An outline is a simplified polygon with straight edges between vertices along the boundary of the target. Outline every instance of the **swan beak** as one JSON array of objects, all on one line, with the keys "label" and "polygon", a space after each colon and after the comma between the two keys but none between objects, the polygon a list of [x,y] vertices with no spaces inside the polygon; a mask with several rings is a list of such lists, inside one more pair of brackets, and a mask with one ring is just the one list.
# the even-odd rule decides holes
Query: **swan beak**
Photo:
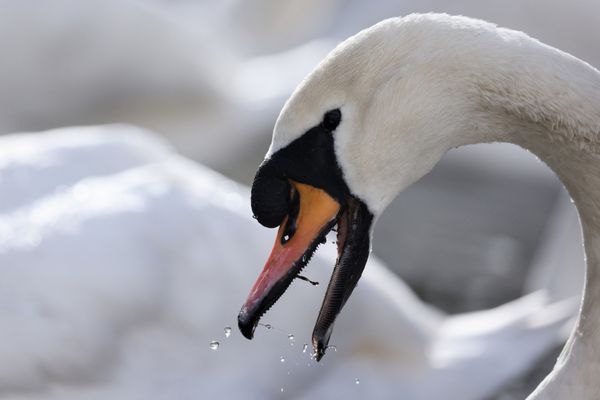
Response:
[{"label": "swan beak", "polygon": [[341,204],[323,190],[306,184],[290,181],[292,189],[290,210],[279,228],[273,249],[262,271],[251,289],[246,301],[238,316],[238,324],[241,332],[247,339],[252,339],[257,325],[261,316],[276,302],[306,265],[319,244],[324,241],[326,235],[336,223],[341,209]]},{"label": "swan beak", "polygon": [[312,334],[312,342],[314,350],[314,357],[319,362],[326,352],[335,321],[360,279],[370,253],[370,240],[373,217],[365,203],[354,197],[350,197],[347,201],[343,211],[339,217],[337,223],[338,227],[337,238],[338,257]]}]

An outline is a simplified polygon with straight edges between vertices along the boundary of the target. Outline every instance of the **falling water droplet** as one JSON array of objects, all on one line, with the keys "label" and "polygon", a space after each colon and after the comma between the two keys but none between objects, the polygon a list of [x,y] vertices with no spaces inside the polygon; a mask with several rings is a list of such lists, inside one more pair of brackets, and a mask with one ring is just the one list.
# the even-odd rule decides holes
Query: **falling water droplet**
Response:
[{"label": "falling water droplet", "polygon": [[289,335],[288,333],[288,338],[290,346],[294,346],[294,339],[295,341],[294,335],[290,333]]},{"label": "falling water droplet", "polygon": [[308,344],[305,343],[303,346],[303,348],[302,352],[305,353],[306,353],[306,352],[308,348]]},{"label": "falling water droplet", "polygon": [[280,356],[280,362],[283,363],[285,362],[285,357],[284,356]]},{"label": "falling water droplet", "polygon": [[337,352],[337,350],[336,346],[332,345],[328,346],[327,346],[326,350],[334,350],[332,351]]},{"label": "falling water droplet", "polygon": [[355,379],[355,383],[356,385],[360,384],[360,381],[358,377],[356,378]]},{"label": "falling water droplet", "polygon": [[224,328],[224,333],[226,338],[229,338],[231,334],[232,329],[230,329],[232,328],[228,326]]},{"label": "falling water droplet", "polygon": [[209,343],[209,347],[210,349],[215,351],[218,350],[220,343],[217,341],[212,341]]},{"label": "falling water droplet", "polygon": [[282,388],[284,387],[280,388],[280,392],[283,393],[284,392],[284,388]]},{"label": "falling water droplet", "polygon": [[264,324],[260,323],[258,324],[264,327],[269,330],[272,329],[272,325],[268,324]]}]

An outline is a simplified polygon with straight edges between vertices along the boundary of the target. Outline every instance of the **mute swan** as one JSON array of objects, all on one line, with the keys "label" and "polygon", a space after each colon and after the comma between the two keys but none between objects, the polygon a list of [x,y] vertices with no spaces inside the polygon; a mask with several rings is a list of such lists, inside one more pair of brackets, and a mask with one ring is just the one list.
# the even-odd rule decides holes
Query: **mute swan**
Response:
[{"label": "mute swan", "polygon": [[[317,367],[301,349],[307,340],[301,328],[311,322],[323,288],[297,284],[284,307],[271,313],[268,323],[285,331],[265,330],[251,347],[234,331],[228,339],[223,335],[254,272],[238,266],[258,264],[271,243],[271,232],[257,228],[251,217],[248,190],[207,169],[180,158],[163,143],[139,128],[116,125],[95,127],[75,127],[46,132],[0,136],[0,310],[0,397],[17,400],[122,399],[238,398],[249,399],[287,398],[294,399],[328,398],[343,391],[345,399],[364,399],[363,391],[394,399],[399,391],[408,400],[448,397],[475,400],[494,394],[500,387],[529,369],[537,359],[561,340],[561,329],[574,312],[576,303],[569,301],[548,306],[541,294],[530,295],[493,310],[448,317],[422,303],[399,279],[372,258],[351,306],[340,320],[335,342],[340,350]],[[336,255],[332,245],[313,258],[310,277],[324,282]],[[222,341],[217,353],[209,349],[208,343],[214,339]],[[495,322],[493,329],[479,329],[487,319]],[[295,333],[295,346],[290,346],[287,333]],[[355,327],[353,321],[361,316],[365,324]],[[360,386],[354,385],[354,377],[360,377]],[[467,381],[477,375],[477,385]]]},{"label": "mute swan", "polygon": [[252,338],[256,324],[304,267],[325,233],[338,224],[338,257],[312,336],[317,360],[324,356],[337,316],[359,280],[367,260],[373,224],[392,199],[405,188],[428,172],[447,150],[466,144],[497,141],[516,143],[537,155],[556,172],[575,202],[581,220],[587,258],[587,277],[579,320],[554,369],[528,398],[533,399],[600,399],[600,340],[596,334],[600,328],[600,191],[600,73],[589,64],[516,31],[499,28],[487,22],[442,14],[425,14],[385,20],[341,43],[300,85],[286,103],[276,123],[271,145],[252,186],[252,209],[258,221],[267,227],[280,227],[271,254],[238,314],[238,326],[246,338]]}]

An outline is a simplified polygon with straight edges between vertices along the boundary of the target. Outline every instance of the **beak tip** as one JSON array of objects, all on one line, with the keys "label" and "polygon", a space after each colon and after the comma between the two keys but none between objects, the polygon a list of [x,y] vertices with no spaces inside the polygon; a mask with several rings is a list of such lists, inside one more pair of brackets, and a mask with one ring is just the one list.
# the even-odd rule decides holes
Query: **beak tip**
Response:
[{"label": "beak tip", "polygon": [[246,309],[242,307],[242,309],[238,315],[238,327],[243,336],[252,341],[254,334],[255,329],[257,321],[253,321]]},{"label": "beak tip", "polygon": [[313,337],[313,345],[314,351],[313,355],[314,359],[318,362],[322,359],[325,354],[327,348],[328,342],[328,340],[325,340],[321,338]]}]

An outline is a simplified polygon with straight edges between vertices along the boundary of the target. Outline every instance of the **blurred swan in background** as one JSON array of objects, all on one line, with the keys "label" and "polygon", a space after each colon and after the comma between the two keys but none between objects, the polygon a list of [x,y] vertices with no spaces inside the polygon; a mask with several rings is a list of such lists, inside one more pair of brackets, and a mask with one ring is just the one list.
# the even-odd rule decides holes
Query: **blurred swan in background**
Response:
[{"label": "blurred swan in background", "polygon": [[[41,9],[27,1],[2,4],[0,46],[2,53],[0,83],[0,133],[70,125],[125,121],[163,131],[179,151],[207,163],[225,168],[231,154],[240,154],[268,132],[268,126],[295,85],[334,45],[327,40],[315,40],[309,43],[300,43],[293,51],[270,54],[256,54],[261,50],[239,42],[251,32],[230,29],[243,17],[243,2],[236,7],[202,2],[195,24],[176,24],[177,17],[148,2],[111,0],[100,2],[86,2],[59,0],[49,9]],[[279,45],[287,48],[291,43],[285,41]],[[288,36],[279,33],[281,40]],[[283,14],[287,7],[279,7]]]},{"label": "blurred swan in background", "polygon": [[[248,190],[208,169],[181,158],[157,137],[137,128],[117,124],[113,126],[67,128],[48,132],[11,135],[0,138],[0,289],[0,397],[13,400],[64,399],[285,398],[311,399],[343,394],[346,399],[362,399],[367,395],[382,398],[427,399],[445,397],[477,400],[490,395],[512,379],[527,371],[545,352],[565,339],[564,331],[577,306],[576,299],[550,304],[541,291],[492,310],[449,317],[419,301],[411,291],[376,259],[371,260],[350,307],[340,319],[334,344],[340,349],[318,365],[303,351],[303,327],[312,323],[322,288],[298,282],[289,289],[294,293],[272,310],[269,321],[273,329],[260,328],[251,344],[234,331],[227,338],[222,329],[233,324],[240,301],[272,241],[272,232],[258,228],[250,213]],[[313,279],[325,281],[336,250],[327,244],[306,273]],[[212,340],[221,342],[217,351],[208,348]]]}]

